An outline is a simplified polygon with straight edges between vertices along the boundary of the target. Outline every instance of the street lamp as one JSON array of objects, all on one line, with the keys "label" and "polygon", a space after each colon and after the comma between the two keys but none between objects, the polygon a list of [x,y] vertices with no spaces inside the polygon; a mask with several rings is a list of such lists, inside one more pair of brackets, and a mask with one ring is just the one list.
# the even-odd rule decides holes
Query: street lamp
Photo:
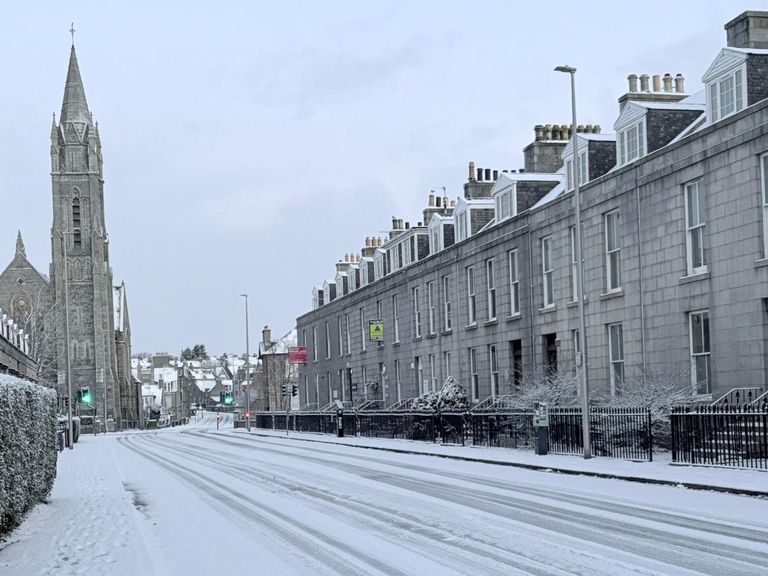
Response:
[{"label": "street lamp", "polygon": [[246,346],[245,376],[246,386],[246,429],[249,433],[251,428],[250,419],[250,386],[249,371],[250,367],[249,348],[249,331],[248,308],[248,294],[241,294],[239,295],[245,299],[245,324]]},{"label": "street lamp", "polygon": [[587,362],[587,336],[585,327],[583,257],[582,247],[583,239],[581,216],[579,160],[578,162],[578,142],[576,104],[575,79],[576,68],[567,65],[555,67],[556,71],[570,74],[571,88],[572,114],[572,125],[571,132],[573,144],[573,159],[572,163],[574,170],[573,174],[576,220],[574,246],[577,262],[577,289],[579,324],[579,348],[576,360],[580,383],[582,415],[583,445],[583,455],[585,459],[591,458],[589,399],[589,392]]},{"label": "street lamp", "polygon": [[68,434],[68,444],[70,449],[73,449],[74,439],[72,421],[72,406],[73,402],[72,387],[70,349],[69,303],[68,276],[66,246],[64,234],[60,231],[56,229],[56,233],[60,239],[63,262],[64,303],[65,327],[66,365],[66,374],[68,401],[67,406]]}]

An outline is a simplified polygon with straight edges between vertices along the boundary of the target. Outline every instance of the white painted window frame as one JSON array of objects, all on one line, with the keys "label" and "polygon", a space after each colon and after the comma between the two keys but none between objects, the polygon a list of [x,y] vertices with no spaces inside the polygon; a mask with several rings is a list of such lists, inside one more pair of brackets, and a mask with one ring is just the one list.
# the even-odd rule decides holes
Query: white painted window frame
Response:
[{"label": "white painted window frame", "polygon": [[[624,378],[624,362],[625,356],[624,352],[623,331],[623,327],[622,323],[612,323],[607,325],[609,372],[611,395],[615,395]],[[618,337],[617,344],[614,343],[614,337],[617,333]]]},{"label": "white painted window frame", "polygon": [[518,256],[518,252],[517,248],[509,251],[508,255],[509,267],[510,295],[510,315],[515,316],[520,314],[520,294],[519,277]]},{"label": "white painted window frame", "polygon": [[[701,179],[687,183],[683,186],[685,206],[686,242],[687,274],[690,275],[702,274],[707,272],[707,264],[705,244],[706,240],[706,214],[703,205],[703,197],[701,183]],[[691,198],[689,192],[695,189],[697,211],[696,212],[697,222],[692,222],[691,217],[692,213]],[[696,265],[694,243],[695,238],[698,238],[699,249],[701,261],[700,265]]]},{"label": "white painted window frame", "polygon": [[496,289],[495,266],[495,258],[491,258],[486,261],[486,275],[487,297],[487,316],[489,322],[497,319],[497,306]]},{"label": "white painted window frame", "polygon": [[[706,90],[707,114],[709,123],[711,124],[737,113],[747,107],[747,67],[746,61],[726,71],[706,83],[705,92]],[[725,84],[729,81],[733,81],[733,109],[729,111],[723,111],[723,100]]]},{"label": "white painted window frame", "polygon": [[467,293],[468,317],[468,326],[472,326],[476,325],[477,319],[476,298],[475,287],[474,266],[470,266],[466,268]]},{"label": "white painted window frame", "polygon": [[[691,362],[691,382],[693,394],[697,396],[701,396],[710,395],[712,391],[711,351],[711,331],[709,326],[711,322],[708,309],[702,309],[689,312],[689,346]],[[706,341],[709,345],[709,349],[698,351],[694,350],[694,318],[699,316],[702,320],[706,315],[707,324],[706,337],[704,330],[704,324],[701,320],[702,340],[702,347]],[[699,359],[703,359],[706,372],[706,390],[700,392],[698,384],[698,368],[697,364]]]},{"label": "white painted window frame", "polygon": [[[604,214],[605,265],[606,273],[606,293],[612,293],[622,291],[621,264],[621,217],[619,209],[614,209]],[[615,232],[613,240],[610,233],[612,227],[611,222],[613,222],[613,228]],[[614,285],[613,281],[614,271],[616,276]]]},{"label": "white painted window frame", "polygon": [[550,308],[554,306],[554,273],[553,252],[552,247],[553,239],[552,234],[541,238],[542,270],[542,276],[543,300],[544,308]]}]

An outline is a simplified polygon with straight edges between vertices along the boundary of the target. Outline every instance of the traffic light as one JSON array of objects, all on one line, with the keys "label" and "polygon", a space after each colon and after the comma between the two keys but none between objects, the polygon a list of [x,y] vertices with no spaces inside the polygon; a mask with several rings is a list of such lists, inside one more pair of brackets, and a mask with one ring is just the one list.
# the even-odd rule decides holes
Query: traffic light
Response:
[{"label": "traffic light", "polygon": [[232,405],[234,401],[231,393],[226,393],[224,397],[224,404],[227,405]]},{"label": "traffic light", "polygon": [[92,400],[90,391],[88,387],[83,387],[78,389],[76,395],[76,399],[77,403],[81,403],[90,404]]},{"label": "traffic light", "polygon": [[291,395],[294,397],[298,395],[298,385],[294,385],[296,384],[292,385],[292,391]]},{"label": "traffic light", "polygon": [[288,385],[284,384],[282,386],[282,394],[284,397],[288,395]]}]

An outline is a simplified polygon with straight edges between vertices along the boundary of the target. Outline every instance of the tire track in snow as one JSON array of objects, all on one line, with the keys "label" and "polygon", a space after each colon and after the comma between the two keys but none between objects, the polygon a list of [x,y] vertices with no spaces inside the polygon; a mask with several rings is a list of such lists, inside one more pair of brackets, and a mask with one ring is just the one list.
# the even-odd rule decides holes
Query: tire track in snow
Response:
[{"label": "tire track in snow", "polygon": [[[292,456],[429,496],[465,505],[516,521],[547,528],[553,532],[568,535],[597,544],[603,544],[607,533],[612,537],[612,546],[633,555],[661,561],[670,566],[693,569],[705,574],[719,576],[723,574],[753,576],[768,564],[768,554],[720,542],[668,532],[646,526],[630,525],[621,520],[570,511],[547,504],[541,504],[512,497],[473,493],[465,488],[455,488],[440,481],[441,472],[421,467],[417,471],[436,476],[438,480],[428,482],[409,477],[397,476],[338,461],[330,461],[314,456],[312,450],[293,446],[287,447],[281,442],[266,442],[274,448],[263,448],[261,438],[255,443],[246,437],[242,439],[229,436],[196,433],[192,435],[236,446],[247,442],[254,449]],[[714,534],[731,537],[730,526],[704,521],[704,530],[700,529],[694,519],[689,530],[706,533],[707,523],[724,528]],[[377,463],[398,469],[409,468],[404,465],[373,459]],[[578,505],[589,509],[592,498],[580,503],[578,497],[571,497]],[[336,458],[359,459],[334,452],[322,451]],[[518,486],[499,486],[500,489],[516,491]],[[468,477],[470,482],[477,485],[478,477]],[[310,455],[297,454],[291,450],[310,453]],[[654,522],[665,524],[665,520],[659,519]],[[541,496],[529,490],[533,496]]]},{"label": "tire track in snow", "polygon": [[[260,473],[254,470],[244,471],[241,464],[232,464],[202,448],[172,441],[167,436],[161,440],[153,440],[153,444],[159,442],[170,450],[193,457],[241,479],[265,481],[318,501],[327,507],[332,507],[331,514],[333,518],[344,516],[366,528],[372,528],[365,520],[375,519],[380,522],[379,528],[388,532],[388,537],[399,546],[409,547],[420,554],[425,555],[424,544],[439,547],[429,558],[455,570],[458,563],[466,565],[460,573],[476,573],[485,575],[498,574],[502,576],[510,574],[510,570],[524,574],[540,576],[564,575],[571,574],[578,566],[571,564],[564,566],[554,566],[552,555],[537,558],[514,550],[501,548],[497,543],[488,543],[469,534],[456,534],[445,527],[428,524],[424,519],[400,510],[344,498],[320,490],[313,486],[292,481],[295,471],[289,468],[270,465],[271,472],[278,468],[286,472],[277,482],[272,474]],[[488,559],[500,565],[503,569],[492,572]],[[502,554],[499,550],[518,557],[522,561],[514,561],[512,557]],[[466,555],[479,558],[474,560]]]},{"label": "tire track in snow", "polygon": [[199,472],[175,462],[165,460],[155,452],[146,450],[147,442],[140,447],[136,443],[135,437],[117,439],[124,447],[157,464],[230,510],[272,532],[314,562],[319,560],[337,574],[351,576],[358,576],[361,572],[353,562],[345,562],[335,554],[317,547],[318,543],[330,547],[375,571],[390,576],[408,576],[405,572],[323,533],[238,491],[215,482]]}]

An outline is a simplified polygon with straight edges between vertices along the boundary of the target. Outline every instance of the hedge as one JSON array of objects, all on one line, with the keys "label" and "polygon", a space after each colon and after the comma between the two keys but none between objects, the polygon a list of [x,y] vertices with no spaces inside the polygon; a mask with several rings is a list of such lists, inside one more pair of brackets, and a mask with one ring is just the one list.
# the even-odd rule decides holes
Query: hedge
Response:
[{"label": "hedge", "polygon": [[0,374],[0,535],[5,534],[21,523],[24,515],[37,503],[45,500],[51,492],[56,475],[57,453],[57,416],[56,412],[57,396],[54,390],[4,374]]}]

